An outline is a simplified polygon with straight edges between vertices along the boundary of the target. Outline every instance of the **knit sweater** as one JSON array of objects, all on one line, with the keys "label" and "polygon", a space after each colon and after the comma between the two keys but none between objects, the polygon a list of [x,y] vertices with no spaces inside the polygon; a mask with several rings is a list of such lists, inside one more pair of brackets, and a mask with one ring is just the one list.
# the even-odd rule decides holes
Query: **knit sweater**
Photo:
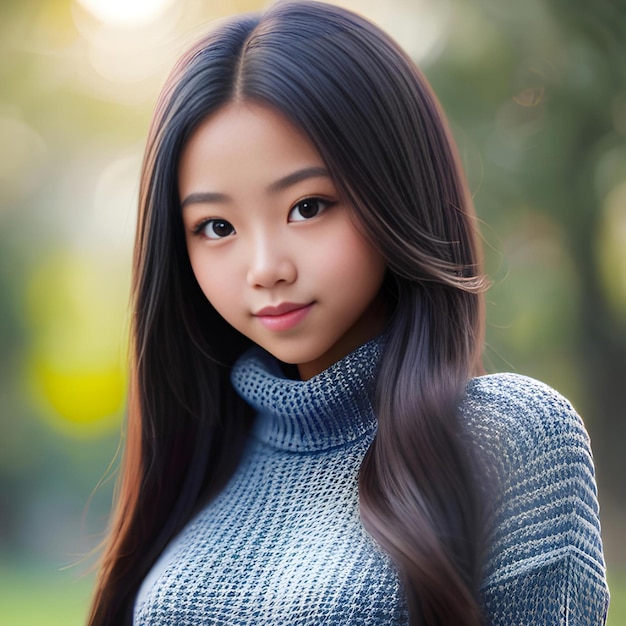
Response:
[{"label": "knit sweater", "polygon": [[[236,391],[257,410],[255,425],[239,467],[223,491],[201,511],[171,543],[142,584],[135,607],[136,626],[195,625],[236,626],[342,625],[408,625],[406,602],[396,567],[361,525],[358,506],[357,472],[377,429],[371,401],[382,344],[373,340],[307,382],[286,379],[273,357],[256,348],[238,360],[231,377]],[[493,531],[480,592],[487,625],[551,625],[588,626],[604,623],[608,604],[593,467],[588,438],[581,421],[567,401],[545,385],[524,377],[508,374],[475,378],[469,383],[461,414],[497,485]]]}]

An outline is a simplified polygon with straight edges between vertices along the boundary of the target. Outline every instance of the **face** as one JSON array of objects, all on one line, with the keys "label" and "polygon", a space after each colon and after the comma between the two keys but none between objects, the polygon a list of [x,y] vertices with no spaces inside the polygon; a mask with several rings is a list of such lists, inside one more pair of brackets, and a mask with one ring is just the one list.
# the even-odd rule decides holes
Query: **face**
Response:
[{"label": "face", "polygon": [[248,103],[234,103],[213,114],[195,131],[183,150],[179,170],[179,189],[188,253],[196,279],[209,302],[228,323],[283,362],[297,365],[303,380],[317,374],[380,332],[384,323],[384,309],[379,296],[386,266],[380,253],[358,232],[350,208],[338,193],[322,159],[309,140],[282,115],[267,107]]}]

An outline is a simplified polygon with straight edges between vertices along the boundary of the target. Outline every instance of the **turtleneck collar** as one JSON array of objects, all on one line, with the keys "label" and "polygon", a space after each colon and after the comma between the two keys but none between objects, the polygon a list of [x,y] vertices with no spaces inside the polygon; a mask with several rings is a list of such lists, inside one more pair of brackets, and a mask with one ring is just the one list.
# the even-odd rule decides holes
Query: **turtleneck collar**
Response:
[{"label": "turtleneck collar", "polygon": [[231,381],[238,394],[258,412],[253,436],[274,447],[295,452],[319,451],[351,443],[377,427],[372,405],[376,375],[382,349],[382,339],[376,338],[366,343],[321,373],[306,381],[291,380],[284,376],[276,359],[258,347],[253,348],[240,357],[232,370]]}]

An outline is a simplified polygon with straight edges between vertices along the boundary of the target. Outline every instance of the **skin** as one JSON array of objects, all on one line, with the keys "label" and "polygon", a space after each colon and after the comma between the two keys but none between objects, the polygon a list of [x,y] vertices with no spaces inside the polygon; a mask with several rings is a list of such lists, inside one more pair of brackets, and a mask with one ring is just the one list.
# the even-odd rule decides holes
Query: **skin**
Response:
[{"label": "skin", "polygon": [[384,308],[379,295],[385,272],[385,262],[379,251],[359,233],[350,206],[341,198],[321,158],[309,139],[282,115],[266,106],[243,102],[229,104],[207,118],[189,139],[182,152],[178,175],[180,198],[188,252],[194,274],[205,296],[228,323],[283,362],[296,365],[302,380],[316,375],[382,331],[385,319]]}]

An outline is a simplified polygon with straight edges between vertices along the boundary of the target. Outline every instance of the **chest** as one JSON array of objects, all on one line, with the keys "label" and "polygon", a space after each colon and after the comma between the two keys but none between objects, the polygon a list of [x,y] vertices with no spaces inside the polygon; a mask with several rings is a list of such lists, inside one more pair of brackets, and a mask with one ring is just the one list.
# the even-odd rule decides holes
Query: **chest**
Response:
[{"label": "chest", "polygon": [[169,551],[161,572],[136,612],[136,624],[204,624],[227,625],[260,624],[264,625],[315,624],[408,624],[401,588],[395,568],[363,528],[359,518],[357,476],[368,442],[364,441],[360,446],[314,454],[297,454],[273,451],[260,444],[252,444],[226,489],[190,523]]}]

